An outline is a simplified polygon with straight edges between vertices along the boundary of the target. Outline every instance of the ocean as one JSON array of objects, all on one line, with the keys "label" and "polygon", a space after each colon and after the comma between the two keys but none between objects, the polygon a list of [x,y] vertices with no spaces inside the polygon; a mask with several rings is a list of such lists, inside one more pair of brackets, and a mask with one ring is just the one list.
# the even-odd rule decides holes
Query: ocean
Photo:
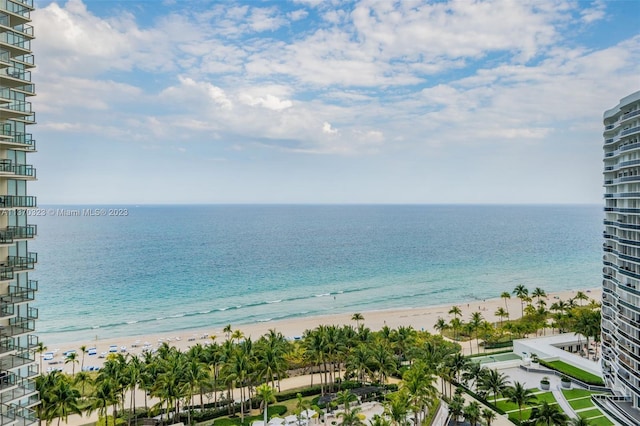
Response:
[{"label": "ocean", "polygon": [[29,277],[40,281],[35,305],[39,310],[37,333],[44,344],[210,328],[319,315],[447,304],[496,297],[520,284],[552,291],[597,287],[601,284],[602,205],[167,205],[155,206],[44,206],[45,215],[31,217],[30,223],[38,224],[38,236],[28,248],[38,253],[39,264]]}]

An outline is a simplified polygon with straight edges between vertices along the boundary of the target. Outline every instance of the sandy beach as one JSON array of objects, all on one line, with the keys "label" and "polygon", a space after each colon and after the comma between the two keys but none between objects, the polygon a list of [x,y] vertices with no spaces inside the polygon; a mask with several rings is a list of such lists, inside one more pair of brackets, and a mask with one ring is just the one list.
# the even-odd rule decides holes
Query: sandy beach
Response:
[{"label": "sandy beach", "polygon": [[[45,372],[55,368],[70,373],[73,367],[70,363],[64,364],[64,352],[68,350],[80,351],[79,347],[95,348],[95,355],[84,355],[84,368],[100,367],[105,360],[100,356],[115,350],[138,355],[145,345],[149,348],[156,348],[164,342],[183,350],[199,343],[203,345],[210,342],[213,337],[218,342],[224,341],[226,337],[221,328],[213,328],[169,333],[138,336],[124,336],[116,338],[73,342],[51,345],[43,342],[54,355],[53,360],[43,360],[42,367]],[[447,321],[452,317],[447,313],[454,304],[418,308],[414,308],[360,312],[364,318],[364,325],[373,330],[378,330],[386,325],[392,328],[403,326],[411,326],[415,329],[436,333],[434,326],[440,316]],[[354,313],[300,318],[293,320],[266,322],[242,325],[231,324],[233,330],[241,330],[245,337],[257,339],[271,329],[275,329],[291,339],[302,335],[305,330],[314,328],[320,325],[339,325],[350,324],[355,326],[355,322],[351,318]],[[500,307],[505,307],[505,298],[494,298],[479,302],[473,301],[455,304],[462,312],[462,320],[467,321],[473,312],[480,312],[487,321],[494,322],[500,321],[495,312]],[[568,300],[574,297],[579,289],[549,293],[546,299],[548,307],[557,300]],[[512,295],[506,304],[511,319],[519,318],[521,309],[520,300]],[[591,299],[601,301],[601,289],[597,288],[581,289]],[[77,360],[83,360],[80,352]],[[76,372],[80,370],[80,365],[76,365]]]}]

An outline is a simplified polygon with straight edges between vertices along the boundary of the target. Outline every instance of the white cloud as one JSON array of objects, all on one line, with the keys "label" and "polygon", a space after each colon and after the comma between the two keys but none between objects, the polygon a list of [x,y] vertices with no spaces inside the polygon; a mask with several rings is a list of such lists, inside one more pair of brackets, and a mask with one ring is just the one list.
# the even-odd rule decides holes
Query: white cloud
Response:
[{"label": "white cloud", "polygon": [[606,3],[602,0],[597,0],[592,2],[592,7],[585,9],[580,12],[582,21],[588,24],[603,19],[606,15]]},{"label": "white cloud", "polygon": [[336,135],[339,133],[337,129],[333,128],[330,123],[326,122],[324,122],[322,126],[322,132],[325,134],[332,135]]},{"label": "white cloud", "polygon": [[292,21],[298,21],[303,19],[307,17],[308,16],[308,12],[306,10],[302,9],[297,9],[299,10],[292,11],[288,13],[287,12],[287,17]]}]

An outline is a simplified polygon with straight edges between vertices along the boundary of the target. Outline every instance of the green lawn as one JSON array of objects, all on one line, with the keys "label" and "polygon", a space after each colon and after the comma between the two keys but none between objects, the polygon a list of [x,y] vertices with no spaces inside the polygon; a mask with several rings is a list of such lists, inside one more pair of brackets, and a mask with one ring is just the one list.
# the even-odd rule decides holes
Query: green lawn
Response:
[{"label": "green lawn", "polygon": [[584,411],[579,412],[577,413],[580,417],[585,418],[595,417],[603,415],[602,414],[602,413],[599,409],[595,408],[595,409]]},{"label": "green lawn", "polygon": [[590,373],[566,363],[562,361],[545,362],[545,364],[567,375],[583,381],[587,383],[596,384],[603,384],[602,378],[596,375]]},{"label": "green lawn", "polygon": [[545,401],[550,404],[554,404],[558,402],[556,400],[555,398],[552,393],[553,392],[544,392],[535,395],[537,399],[539,404],[544,401]]},{"label": "green lawn", "polygon": [[612,422],[607,418],[603,416],[601,417],[596,418],[592,419],[589,419],[590,425],[593,426],[612,426],[615,424]]},{"label": "green lawn", "polygon": [[602,392],[597,392],[581,389],[572,389],[568,390],[563,388],[562,392],[566,399],[568,400],[589,396],[595,394],[602,394]]},{"label": "green lawn", "polygon": [[[542,392],[535,395],[537,399],[531,406],[527,406],[523,407],[522,412],[522,419],[527,420],[530,416],[532,407],[538,406],[543,400],[550,404],[557,404],[557,402],[552,393],[553,392]],[[503,401],[498,401],[497,406],[503,410],[508,413],[509,418],[515,423],[515,421],[520,419],[518,408],[516,404],[511,402]]]},{"label": "green lawn", "polygon": [[575,410],[578,410],[593,407],[595,406],[589,397],[583,397],[585,398],[575,399],[568,401],[569,405]]}]

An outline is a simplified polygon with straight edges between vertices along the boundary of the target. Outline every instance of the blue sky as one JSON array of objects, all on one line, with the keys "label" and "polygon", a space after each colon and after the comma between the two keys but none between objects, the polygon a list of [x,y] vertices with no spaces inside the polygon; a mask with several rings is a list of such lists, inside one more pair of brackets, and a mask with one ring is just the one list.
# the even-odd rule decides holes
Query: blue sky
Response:
[{"label": "blue sky", "polygon": [[32,99],[39,123],[32,129],[39,151],[31,156],[40,180],[30,187],[41,203],[109,204],[146,203],[602,203],[602,113],[630,93],[640,89],[640,1],[624,1],[330,1],[308,0],[278,1],[36,1],[37,9],[32,15],[36,36],[33,46],[37,65],[33,77],[38,95]]}]

